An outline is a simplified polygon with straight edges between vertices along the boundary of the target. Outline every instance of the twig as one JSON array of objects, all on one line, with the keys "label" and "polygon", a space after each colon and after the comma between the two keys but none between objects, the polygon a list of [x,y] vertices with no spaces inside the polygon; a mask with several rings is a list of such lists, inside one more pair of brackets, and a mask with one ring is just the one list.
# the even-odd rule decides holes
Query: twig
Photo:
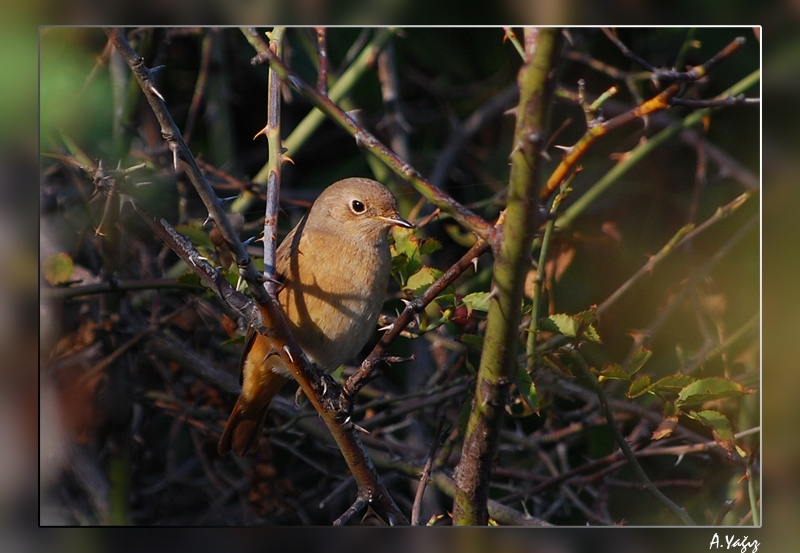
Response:
[{"label": "twig", "polygon": [[190,138],[193,131],[202,99],[206,89],[208,79],[210,62],[213,42],[217,32],[213,29],[208,29],[204,35],[202,41],[199,71],[190,105],[184,130],[184,137],[187,143],[190,142]]},{"label": "twig", "polygon": [[[557,220],[557,227],[562,229],[571,225],[574,220],[615,182],[619,180],[624,174],[676,134],[686,129],[693,127],[712,112],[712,108],[705,108],[693,112],[680,121],[668,126],[655,135],[643,140],[587,191],[579,197],[565,210],[563,215]],[[755,71],[724,92],[722,95],[737,94],[745,90],[757,82],[760,77],[759,71]]]},{"label": "twig", "polygon": [[351,518],[357,514],[367,506],[367,500],[359,495],[351,506],[338,518],[334,521],[333,526],[342,526],[346,524]]},{"label": "twig", "polygon": [[372,374],[377,363],[381,361],[388,347],[391,343],[419,313],[459,276],[471,266],[474,260],[484,253],[489,250],[489,243],[479,240],[465,255],[451,267],[418,298],[409,303],[404,310],[395,320],[388,331],[382,335],[379,341],[357,371],[348,378],[343,388],[343,400],[349,402]]},{"label": "twig", "polygon": [[432,203],[451,215],[458,221],[482,238],[491,241],[493,228],[489,223],[433,186],[421,176],[417,170],[399,157],[359,124],[353,117],[343,111],[329,98],[321,95],[304,81],[269,50],[260,50],[253,60],[253,64],[269,63],[291,87],[298,91],[338,125],[354,137],[357,142],[383,162],[398,175],[413,185],[416,190]]},{"label": "twig", "polygon": [[648,493],[665,506],[686,525],[694,526],[695,524],[684,508],[678,506],[662,493],[652,482],[646,474],[639,463],[616,423],[613,413],[602,385],[598,383],[596,378],[590,371],[581,355],[576,350],[571,356],[577,361],[574,365],[582,377],[595,389],[608,422],[608,427],[632,469]]},{"label": "twig", "polygon": [[[264,225],[264,268],[267,290],[270,295],[274,296],[277,291],[276,263],[275,259],[277,243],[277,225],[283,153],[280,134],[281,86],[281,81],[274,71],[270,70],[268,76],[268,105],[267,124],[264,130],[268,140],[269,158],[268,165],[267,192]],[[285,28],[277,27],[271,31],[269,48],[278,56],[282,56],[282,41]]]},{"label": "twig", "polygon": [[427,483],[429,479],[435,457],[435,453],[441,437],[442,428],[445,420],[444,413],[440,418],[435,431],[433,437],[420,478],[419,484],[417,488],[412,508],[410,525],[414,526],[418,526],[421,505]]},{"label": "twig", "polygon": [[452,130],[445,145],[438,154],[436,164],[431,172],[429,180],[434,187],[441,188],[450,169],[459,153],[463,148],[467,141],[489,122],[511,107],[519,100],[519,89],[517,84],[513,83],[493,96],[477,109],[462,123]]},{"label": "twig", "polygon": [[317,91],[322,95],[327,95],[328,54],[327,52],[326,35],[326,31],[325,27],[315,27],[317,42],[318,64]]},{"label": "twig", "polygon": [[604,312],[628,290],[638,280],[653,270],[656,265],[677,249],[690,242],[698,235],[717,222],[725,218],[739,208],[750,196],[751,192],[745,192],[724,206],[717,209],[715,213],[700,225],[696,227],[690,224],[682,227],[658,253],[650,257],[644,265],[597,307],[596,316],[598,317]]},{"label": "twig", "polygon": [[98,294],[143,290],[175,289],[198,290],[198,286],[191,284],[180,282],[176,279],[158,278],[151,279],[131,280],[115,280],[83,285],[67,285],[56,287],[41,287],[41,293],[42,299],[67,300]]}]

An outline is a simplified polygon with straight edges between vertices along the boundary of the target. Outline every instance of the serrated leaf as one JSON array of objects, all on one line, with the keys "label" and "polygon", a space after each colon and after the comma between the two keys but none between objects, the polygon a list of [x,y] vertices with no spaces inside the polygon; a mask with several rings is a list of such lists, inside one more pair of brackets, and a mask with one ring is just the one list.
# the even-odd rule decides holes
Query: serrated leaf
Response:
[{"label": "serrated leaf", "polygon": [[596,330],[592,325],[587,323],[590,311],[585,311],[573,316],[566,314],[555,314],[545,318],[540,321],[540,328],[543,330],[558,333],[568,337],[577,337],[580,330],[582,339],[594,342],[601,342],[600,338]]},{"label": "serrated leaf", "polygon": [[711,410],[705,410],[697,412],[692,411],[686,415],[701,423],[712,430],[712,436],[717,444],[721,446],[727,453],[731,459],[735,451],[734,434],[730,422],[724,415],[717,411]]},{"label": "serrated leaf", "polygon": [[653,391],[666,392],[670,392],[674,393],[679,391],[697,379],[689,375],[675,374],[663,378],[657,381],[653,386]]},{"label": "serrated leaf", "polygon": [[419,246],[419,253],[422,255],[427,255],[435,252],[442,249],[442,244],[437,240],[432,238],[428,238],[423,240]]},{"label": "serrated leaf", "polygon": [[422,267],[421,269],[409,277],[406,283],[406,288],[413,290],[414,294],[418,296],[442,275],[440,270],[430,267]]},{"label": "serrated leaf", "polygon": [[490,292],[476,292],[464,296],[461,301],[467,308],[469,314],[474,310],[485,312],[488,311],[490,298]]},{"label": "serrated leaf", "polygon": [[639,396],[649,391],[651,386],[651,380],[649,376],[644,376],[631,383],[631,384],[626,394],[631,399]]},{"label": "serrated leaf", "polygon": [[570,337],[575,337],[578,328],[578,324],[570,315],[564,314],[554,314],[543,319],[540,323],[540,328],[547,331],[554,332]]},{"label": "serrated leaf", "polygon": [[598,376],[600,381],[607,380],[617,380],[630,381],[632,376],[618,364],[608,364],[603,367]]},{"label": "serrated leaf", "polygon": [[753,392],[753,390],[748,389],[737,383],[727,379],[718,377],[713,377],[697,380],[686,386],[680,392],[676,404],[680,406],[699,403],[719,399],[737,397]]},{"label": "serrated leaf", "polygon": [[596,306],[592,306],[588,309],[577,313],[572,317],[578,322],[584,324],[590,324],[595,320],[596,316]]},{"label": "serrated leaf", "polygon": [[659,425],[652,434],[651,439],[656,440],[662,439],[671,435],[678,423],[679,417],[676,415],[664,418]]},{"label": "serrated leaf", "polygon": [[629,367],[629,374],[633,375],[640,370],[651,356],[653,352],[643,347],[639,347],[634,353],[630,360]]},{"label": "serrated leaf", "polygon": [[64,283],[70,280],[74,267],[74,263],[71,257],[67,254],[63,252],[59,252],[48,257],[42,262],[42,273],[46,280],[52,285],[56,285]]}]

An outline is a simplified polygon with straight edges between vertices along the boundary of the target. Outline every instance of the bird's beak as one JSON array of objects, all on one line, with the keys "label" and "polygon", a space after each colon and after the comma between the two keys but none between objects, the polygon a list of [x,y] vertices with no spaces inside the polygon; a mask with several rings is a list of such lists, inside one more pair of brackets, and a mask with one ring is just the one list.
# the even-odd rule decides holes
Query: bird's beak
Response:
[{"label": "bird's beak", "polygon": [[402,218],[399,214],[395,213],[393,217],[387,217],[378,215],[374,217],[378,219],[393,225],[400,226],[406,228],[413,228],[416,226]]}]

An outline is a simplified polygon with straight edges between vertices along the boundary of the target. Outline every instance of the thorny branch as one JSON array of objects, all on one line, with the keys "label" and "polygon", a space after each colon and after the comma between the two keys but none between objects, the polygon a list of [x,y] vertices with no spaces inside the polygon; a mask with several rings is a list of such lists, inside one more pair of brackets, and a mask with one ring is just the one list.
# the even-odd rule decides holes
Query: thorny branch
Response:
[{"label": "thorny branch", "polygon": [[159,234],[177,247],[176,253],[186,258],[190,267],[206,281],[214,284],[213,289],[230,305],[239,312],[247,315],[247,320],[258,332],[268,335],[282,359],[328,426],[359,484],[358,497],[367,500],[381,512],[390,523],[407,523],[404,515],[395,504],[368,458],[353,426],[340,424],[335,413],[325,408],[322,395],[327,385],[321,381],[319,373],[310,363],[291,334],[282,312],[274,297],[268,295],[262,284],[264,278],[254,266],[224,213],[219,201],[205,179],[170,115],[162,98],[152,83],[150,70],[144,66],[144,60],[133,50],[119,28],[108,28],[106,33],[133,71],[162,128],[162,133],[173,153],[176,167],[180,160],[213,219],[220,229],[236,259],[237,265],[259,307],[230,286],[216,270],[198,254],[188,239],[178,233],[164,220],[154,220]]}]

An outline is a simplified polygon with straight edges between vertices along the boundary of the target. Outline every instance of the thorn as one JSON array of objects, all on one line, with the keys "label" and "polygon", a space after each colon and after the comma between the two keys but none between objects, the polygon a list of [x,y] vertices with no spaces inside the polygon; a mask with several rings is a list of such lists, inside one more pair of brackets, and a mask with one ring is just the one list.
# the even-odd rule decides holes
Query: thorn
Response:
[{"label": "thorn", "polygon": [[560,149],[566,153],[568,154],[573,150],[573,146],[554,145],[554,147]]},{"label": "thorn", "polygon": [[171,142],[170,145],[170,150],[172,151],[173,155],[173,166],[175,171],[177,172],[178,170],[178,149],[177,144]]},{"label": "thorn", "polygon": [[267,135],[267,126],[266,126],[260,130],[254,135],[253,140],[257,139],[260,135],[263,135],[266,139]]},{"label": "thorn", "polygon": [[475,272],[477,273],[478,271],[478,258],[476,257],[471,260],[471,262],[472,264]]},{"label": "thorn", "polygon": [[208,223],[214,220],[212,215],[209,213],[207,217],[202,224],[201,227],[205,227]]},{"label": "thorn", "polygon": [[237,283],[235,288],[238,292],[240,289],[241,285],[243,281],[241,274],[240,274],[238,278]]},{"label": "thorn", "polygon": [[407,308],[411,306],[412,304],[412,302],[404,298],[400,298],[401,302],[403,302],[404,306]]},{"label": "thorn", "polygon": [[256,240],[256,236],[252,236],[246,240],[242,242],[242,244],[245,248],[251,244]]},{"label": "thorn", "polygon": [[238,194],[233,196],[221,198],[218,198],[223,207],[232,203],[237,199],[238,199]]},{"label": "thorn", "polygon": [[165,103],[165,99],[164,98],[161,94],[155,87],[154,85],[150,85],[150,91]]},{"label": "thorn", "polygon": [[353,427],[354,428],[359,431],[366,434],[370,434],[370,432],[364,428],[354,423],[351,423]]},{"label": "thorn", "polygon": [[288,346],[289,345],[284,345],[283,348],[284,351],[289,358],[290,362],[295,363],[295,361]]},{"label": "thorn", "polygon": [[290,85],[298,90],[302,90],[303,88],[303,84],[298,78],[293,75],[290,75],[287,80],[289,81]]},{"label": "thorn", "polygon": [[674,465],[675,466],[676,466],[683,460],[684,456],[684,455],[682,452],[678,457]]},{"label": "thorn", "polygon": [[292,164],[293,165],[295,164],[294,160],[288,156],[281,154],[281,162],[288,162]]},{"label": "thorn", "polygon": [[394,323],[391,324],[383,326],[378,329],[379,331],[390,330],[394,327]]}]

